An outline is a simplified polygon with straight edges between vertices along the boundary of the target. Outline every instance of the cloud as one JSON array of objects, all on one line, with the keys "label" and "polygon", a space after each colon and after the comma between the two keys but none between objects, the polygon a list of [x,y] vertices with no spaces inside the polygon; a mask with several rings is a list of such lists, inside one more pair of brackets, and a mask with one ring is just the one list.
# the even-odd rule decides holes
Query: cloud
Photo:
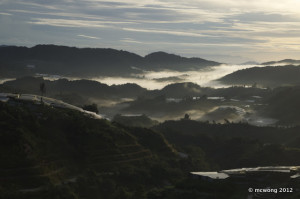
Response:
[{"label": "cloud", "polygon": [[113,26],[102,24],[101,21],[82,20],[63,19],[59,19],[41,18],[35,18],[31,20],[33,21],[28,21],[27,23],[38,25],[44,25],[62,27],[68,27],[87,28],[109,28]]},{"label": "cloud", "polygon": [[[282,56],[290,55],[299,59],[300,55],[296,55],[295,51],[299,49],[300,43],[300,14],[299,10],[300,0],[262,0],[258,1],[240,0],[187,0],[183,1],[175,0],[127,0],[126,2],[118,0],[84,0],[80,1],[70,0],[29,0],[25,1],[17,0],[2,0],[0,2],[3,12],[0,12],[0,25],[6,30],[0,32],[0,41],[26,41],[26,44],[30,43],[35,44],[41,41],[52,43],[58,42],[55,38],[60,38],[62,43],[81,46],[96,45],[91,41],[99,37],[88,35],[101,35],[101,40],[96,44],[101,46],[121,48],[141,53],[158,50],[173,51],[178,54],[191,55],[200,55],[208,51],[217,54],[229,54],[242,57],[252,57],[257,60],[264,59],[266,54],[273,53]],[[81,40],[77,37],[87,38]],[[18,45],[25,45],[21,42]]]},{"label": "cloud", "polygon": [[[56,5],[51,5],[43,3],[43,1],[32,2],[28,1],[24,2],[25,1],[17,1],[16,4],[24,5],[24,6],[32,8],[33,7],[41,8],[43,9],[58,10],[62,10],[64,9],[60,6]],[[49,0],[48,3],[50,2]]]},{"label": "cloud", "polygon": [[90,39],[102,39],[99,37],[91,36],[81,34],[79,35],[76,36],[87,38]]},{"label": "cloud", "polygon": [[1,15],[11,16],[13,14],[2,12],[0,12],[0,16]]},{"label": "cloud", "polygon": [[124,38],[120,40],[121,42],[130,43],[143,44],[147,44],[147,42],[143,42],[135,40],[131,38]]},{"label": "cloud", "polygon": [[122,30],[134,32],[152,33],[155,34],[165,34],[181,36],[199,37],[211,37],[208,35],[204,35],[200,33],[186,32],[182,31],[170,30],[166,30],[150,29],[145,29],[129,28],[123,28]]}]

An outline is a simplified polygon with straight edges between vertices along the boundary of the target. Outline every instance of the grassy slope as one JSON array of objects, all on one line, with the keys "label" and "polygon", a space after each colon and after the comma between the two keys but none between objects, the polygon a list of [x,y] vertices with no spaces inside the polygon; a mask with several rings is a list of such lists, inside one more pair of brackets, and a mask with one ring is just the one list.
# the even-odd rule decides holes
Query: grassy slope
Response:
[{"label": "grassy slope", "polygon": [[[17,190],[28,190],[42,187],[41,195],[37,195],[37,198],[49,196],[44,189],[48,190],[52,186],[56,186],[53,190],[60,189],[60,185],[73,178],[77,179],[86,178],[88,173],[92,172],[96,179],[107,178],[101,176],[112,175],[113,183],[117,183],[130,189],[132,185],[141,184],[147,187],[151,187],[159,185],[163,183],[165,179],[170,179],[167,169],[163,170],[160,176],[154,177],[150,174],[159,168],[159,164],[165,164],[168,168],[168,159],[175,159],[176,156],[173,149],[161,135],[150,130],[134,128],[130,129],[123,128],[122,126],[113,124],[108,121],[91,119],[78,112],[64,109],[55,109],[40,105],[36,105],[29,103],[20,102],[12,106],[4,103],[0,103],[0,123],[1,127],[0,140],[1,165],[0,172],[1,181],[0,186],[1,195],[12,197],[16,194],[16,198],[25,196]],[[89,190],[79,191],[75,195],[86,195]],[[141,139],[140,134],[146,134],[148,142]],[[149,144],[151,140],[155,141],[157,145]],[[92,196],[97,197],[106,191]],[[99,184],[101,182],[92,184],[94,186]],[[72,195],[73,191],[66,191]],[[129,177],[134,179],[126,180]],[[142,171],[145,175],[140,174]]]}]

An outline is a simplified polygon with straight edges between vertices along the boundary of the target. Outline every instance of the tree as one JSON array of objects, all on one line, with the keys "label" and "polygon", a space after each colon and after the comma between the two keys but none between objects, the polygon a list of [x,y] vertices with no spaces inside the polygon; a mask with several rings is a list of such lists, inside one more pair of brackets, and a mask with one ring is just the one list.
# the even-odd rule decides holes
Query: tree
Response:
[{"label": "tree", "polygon": [[189,114],[186,113],[184,116],[184,120],[190,120],[190,118]]},{"label": "tree", "polygon": [[43,98],[42,98],[46,92],[46,87],[44,82],[40,83],[40,88],[41,96],[42,96],[40,100],[41,100],[41,103],[43,103]]},{"label": "tree", "polygon": [[205,94],[203,95],[202,95],[200,99],[207,100],[207,95]]},{"label": "tree", "polygon": [[42,97],[46,92],[46,87],[44,82],[43,82],[41,83],[40,84],[40,90]]},{"label": "tree", "polygon": [[99,113],[97,104],[94,103],[90,105],[84,105],[82,108],[85,110],[97,113],[98,114]]}]

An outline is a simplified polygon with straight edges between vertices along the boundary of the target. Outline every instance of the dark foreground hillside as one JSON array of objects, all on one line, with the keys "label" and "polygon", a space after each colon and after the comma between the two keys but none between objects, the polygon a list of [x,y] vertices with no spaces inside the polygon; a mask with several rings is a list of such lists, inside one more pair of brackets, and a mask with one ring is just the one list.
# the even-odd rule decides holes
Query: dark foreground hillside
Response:
[{"label": "dark foreground hillside", "polygon": [[161,135],[150,130],[136,128],[128,129],[104,120],[91,119],[75,111],[63,109],[56,109],[41,105],[15,101],[8,104],[0,102],[0,123],[1,127],[0,140],[1,165],[0,170],[0,197],[5,198],[126,198],[126,195],[136,198],[142,198],[150,189],[174,182],[176,178],[180,179],[183,174],[181,170],[170,167],[169,161],[176,161],[177,156],[175,151]]},{"label": "dark foreground hillside", "polygon": [[77,111],[52,107],[41,104],[15,100],[10,100],[6,103],[0,102],[0,124],[1,128],[0,137],[0,198],[50,198],[67,198],[144,199],[203,198],[207,199],[218,198],[247,198],[248,194],[247,187],[269,186],[292,187],[296,192],[280,196],[280,198],[298,198],[299,181],[292,181],[288,178],[280,179],[254,177],[254,181],[240,180],[238,182],[230,180],[218,180],[214,181],[195,179],[188,174],[192,171],[212,171],[245,167],[270,166],[287,166],[300,165],[299,127],[290,128],[256,127],[245,124],[212,124],[184,119],[177,121],[168,121],[158,125],[152,129],[131,127],[103,120],[90,118]]},{"label": "dark foreground hillside", "polygon": [[167,121],[154,127],[155,130],[163,134],[168,141],[177,147],[180,151],[189,152],[193,147],[193,150],[199,150],[206,155],[206,161],[210,163],[211,168],[223,169],[264,166],[295,165],[300,165],[300,160],[298,157],[300,154],[300,128],[296,126],[291,128],[281,127],[262,127],[252,126],[246,123],[237,123],[215,124],[190,120],[182,120],[180,121]]}]

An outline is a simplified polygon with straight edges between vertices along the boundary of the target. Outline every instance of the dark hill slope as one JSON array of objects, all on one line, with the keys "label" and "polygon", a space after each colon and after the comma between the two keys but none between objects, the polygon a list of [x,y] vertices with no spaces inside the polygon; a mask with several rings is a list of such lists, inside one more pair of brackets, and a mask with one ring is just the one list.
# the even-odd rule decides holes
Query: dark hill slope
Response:
[{"label": "dark hill slope", "polygon": [[105,84],[90,80],[80,80],[70,81],[66,79],[61,79],[53,81],[45,80],[43,78],[35,77],[22,77],[12,81],[8,81],[0,85],[0,92],[11,92],[25,93],[40,94],[39,86],[43,82],[46,88],[46,95],[49,97],[57,98],[73,104],[84,104],[88,103],[89,98],[100,99],[104,99],[108,98],[110,99],[117,98],[115,99],[126,98],[133,98],[142,94],[147,90],[135,84],[131,84],[115,85],[109,86]]},{"label": "dark hill slope", "polygon": [[[18,72],[13,70],[14,69],[22,70],[20,72],[32,74],[32,72],[64,75],[87,76],[93,76],[93,74],[101,75],[102,74],[111,75],[115,73],[125,74],[133,72],[130,67],[132,65],[139,65],[143,63],[143,58],[135,54],[124,51],[121,51],[113,49],[97,49],[87,48],[81,49],[72,47],[49,45],[38,45],[31,48],[21,47],[8,47],[0,48],[1,69],[5,72]],[[27,65],[33,65],[36,67],[32,69],[26,68]]]},{"label": "dark hill slope", "polygon": [[283,59],[285,60],[276,61],[272,61],[261,63],[261,65],[270,65],[283,64],[287,64],[285,65],[290,64],[294,64],[298,65],[300,64],[300,60],[288,59]]},{"label": "dark hill slope", "polygon": [[256,84],[261,85],[265,87],[276,87],[286,85],[300,85],[300,67],[298,66],[289,65],[287,66],[281,66],[273,67],[269,66],[265,67],[255,67],[241,70],[234,72],[219,79],[222,83],[235,85],[233,84],[244,85],[251,85]]},{"label": "dark hill slope", "polygon": [[202,68],[204,68],[208,66],[215,66],[221,64],[219,63],[199,58],[189,58],[178,56],[179,55],[170,54],[163,52],[155,52],[145,56],[145,59],[147,64],[147,68],[151,70],[162,69],[168,69],[181,71],[190,70],[198,70]]},{"label": "dark hill slope", "polygon": [[41,73],[61,75],[81,77],[110,76],[123,76],[141,72],[141,70],[134,69],[134,67],[149,70],[160,70],[167,69],[183,71],[188,70],[206,68],[204,67],[219,65],[219,63],[197,58],[186,58],[161,52],[151,54],[145,57],[142,57],[136,54],[121,50],[98,48],[80,48],[51,45],[38,45],[31,48],[10,46],[0,48],[0,71],[1,77],[12,77],[30,75],[37,73]]},{"label": "dark hill slope", "polygon": [[299,165],[300,161],[297,157],[300,153],[299,142],[300,138],[299,131],[300,127],[286,128],[264,127],[259,127],[253,126],[243,123],[211,124],[203,122],[188,120],[181,120],[177,121],[167,121],[152,128],[164,135],[169,142],[179,148],[183,151],[187,152],[193,149],[195,150],[200,149],[204,152],[211,165],[217,165],[221,168],[237,168],[268,165]]},{"label": "dark hill slope", "polygon": [[[161,135],[150,130],[139,128],[123,128],[122,126],[113,124],[105,120],[97,120],[86,117],[79,112],[65,109],[57,109],[25,102],[12,101],[5,103],[0,102],[0,123],[1,127],[0,138],[0,196],[6,198],[50,198],[55,196],[65,198],[76,198],[70,196],[71,191],[67,189],[61,193],[57,191],[63,188],[62,184],[73,183],[78,187],[75,192],[81,198],[107,198],[103,194],[115,194],[118,190],[104,190],[101,186],[108,183],[107,178],[120,186],[124,186],[131,190],[139,184],[149,187],[162,184],[166,179],[172,180],[167,170],[161,172],[159,178],[151,175],[161,165],[168,165],[168,160],[175,159],[176,155],[174,150]],[[92,188],[87,184],[94,179],[92,187],[97,186],[100,193],[94,193]],[[103,179],[107,180],[101,184]]]},{"label": "dark hill slope", "polygon": [[296,87],[289,87],[277,88],[273,90],[272,95],[265,99],[265,103],[269,104],[266,109],[267,113],[272,117],[279,119],[281,124],[285,124],[298,125],[300,124],[300,105],[299,101],[300,97],[300,87],[298,86]]}]

